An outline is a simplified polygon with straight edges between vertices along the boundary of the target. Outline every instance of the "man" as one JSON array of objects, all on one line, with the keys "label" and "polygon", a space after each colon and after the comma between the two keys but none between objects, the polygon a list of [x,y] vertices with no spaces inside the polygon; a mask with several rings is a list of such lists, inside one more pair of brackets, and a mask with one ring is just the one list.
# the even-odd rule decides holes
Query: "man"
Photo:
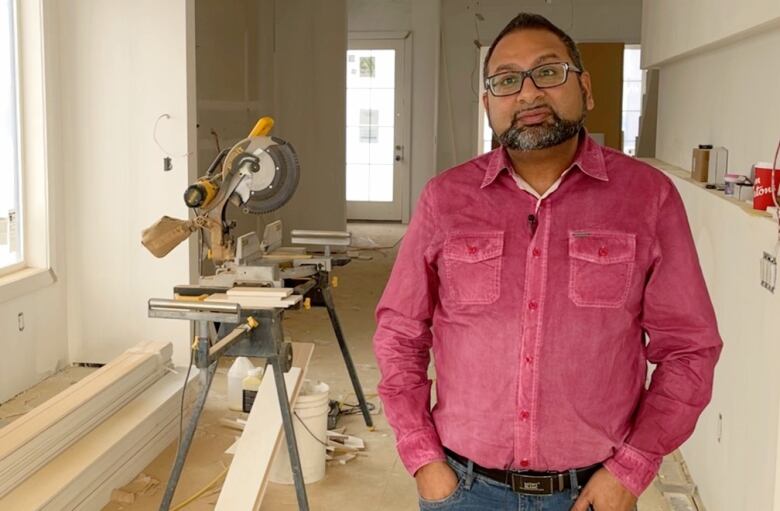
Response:
[{"label": "man", "polygon": [[[520,14],[497,36],[486,58],[484,104],[501,147],[438,175],[424,188],[377,312],[375,351],[382,375],[379,389],[403,464],[416,479],[421,509],[629,511],[654,477],[663,458],[692,434],[697,418],[710,399],[714,368],[722,345],[681,200],[669,178],[651,167],[596,143],[582,129],[586,113],[594,107],[590,77],[571,38],[540,15]],[[430,347],[436,366],[436,404],[431,412],[431,383],[427,375]],[[649,387],[645,387],[648,361],[657,365]]]}]

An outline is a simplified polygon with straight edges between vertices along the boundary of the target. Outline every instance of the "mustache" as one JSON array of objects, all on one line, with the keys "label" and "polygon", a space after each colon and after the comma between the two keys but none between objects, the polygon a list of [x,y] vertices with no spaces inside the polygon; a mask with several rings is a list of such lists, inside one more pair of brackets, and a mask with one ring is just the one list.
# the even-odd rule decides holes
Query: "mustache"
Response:
[{"label": "mustache", "polygon": [[512,124],[517,123],[520,119],[520,117],[528,112],[535,110],[545,110],[552,114],[557,116],[557,113],[547,104],[543,104],[534,105],[524,108],[514,113],[512,119]]}]

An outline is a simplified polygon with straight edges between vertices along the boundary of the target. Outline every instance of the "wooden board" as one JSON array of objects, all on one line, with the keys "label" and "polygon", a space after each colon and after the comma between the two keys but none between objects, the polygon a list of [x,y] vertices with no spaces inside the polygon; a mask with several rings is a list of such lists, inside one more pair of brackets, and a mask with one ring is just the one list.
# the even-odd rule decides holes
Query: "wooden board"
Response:
[{"label": "wooden board", "polygon": [[172,347],[170,343],[142,343],[123,354],[74,385],[40,405],[9,425],[0,430],[0,497],[6,494],[27,477],[101,423],[105,419],[161,378],[170,362]]},{"label": "wooden board", "polygon": [[232,297],[246,296],[249,297],[264,297],[285,298],[289,296],[294,292],[293,288],[256,287],[240,286],[242,287],[234,287],[226,291],[227,296]]},{"label": "wooden board", "polygon": [[[282,437],[282,418],[273,374],[269,372],[263,379],[254,404],[243,433],[238,442],[235,454],[216,505],[216,511],[255,510],[259,509],[267,484],[269,470],[275,453]],[[291,405],[293,407],[301,388],[314,346],[310,343],[293,343],[293,368],[284,377]]]},{"label": "wooden board", "polygon": [[231,303],[239,303],[243,309],[264,308],[289,308],[301,301],[302,295],[291,295],[287,298],[250,296],[229,296],[223,293],[217,293],[209,296],[206,300],[208,302]]},{"label": "wooden board", "polygon": [[313,230],[291,230],[291,236],[296,237],[300,236],[305,237],[316,237],[339,238],[351,238],[351,232],[341,231],[335,231]]},{"label": "wooden board", "polygon": [[[179,368],[178,374],[167,374],[93,430],[58,455],[0,500],[0,509],[41,510],[60,511],[74,509],[98,509],[108,503],[112,489],[130,482],[144,466],[161,452],[178,434],[178,420],[180,399],[186,368]],[[185,402],[192,403],[199,388],[196,370],[190,376]],[[87,506],[83,505],[86,500],[92,503]]]}]

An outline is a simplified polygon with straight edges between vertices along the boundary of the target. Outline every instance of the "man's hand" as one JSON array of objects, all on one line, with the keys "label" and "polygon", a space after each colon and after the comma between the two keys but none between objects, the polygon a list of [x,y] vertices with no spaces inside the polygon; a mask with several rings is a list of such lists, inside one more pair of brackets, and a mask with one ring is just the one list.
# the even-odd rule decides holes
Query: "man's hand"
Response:
[{"label": "man's hand", "polygon": [[627,489],[605,468],[600,468],[591,478],[583,489],[571,511],[590,511],[589,505],[595,511],[632,511],[638,499]]},{"label": "man's hand", "polygon": [[418,492],[421,498],[428,500],[441,500],[446,498],[453,494],[457,488],[458,482],[457,476],[451,467],[444,461],[435,461],[421,467],[415,474]]}]

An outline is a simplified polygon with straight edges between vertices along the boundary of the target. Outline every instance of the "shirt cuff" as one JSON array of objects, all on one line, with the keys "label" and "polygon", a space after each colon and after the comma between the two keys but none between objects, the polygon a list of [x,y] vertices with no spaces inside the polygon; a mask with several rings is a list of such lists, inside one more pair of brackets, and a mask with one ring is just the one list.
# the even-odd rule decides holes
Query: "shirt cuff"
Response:
[{"label": "shirt cuff", "polygon": [[406,436],[397,442],[397,449],[402,462],[409,473],[414,476],[418,469],[425,465],[434,461],[443,461],[447,459],[436,430],[421,430]]},{"label": "shirt cuff", "polygon": [[624,485],[637,499],[652,482],[659,470],[662,461],[662,457],[653,456],[639,451],[625,444],[617,450],[613,456],[604,462],[604,467]]}]

